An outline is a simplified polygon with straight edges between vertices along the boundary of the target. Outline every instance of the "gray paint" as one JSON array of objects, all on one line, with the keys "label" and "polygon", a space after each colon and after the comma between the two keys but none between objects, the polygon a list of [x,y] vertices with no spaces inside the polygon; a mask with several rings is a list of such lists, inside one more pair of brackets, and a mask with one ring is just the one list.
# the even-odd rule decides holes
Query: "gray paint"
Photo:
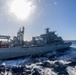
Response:
[{"label": "gray paint", "polygon": [[60,49],[68,48],[71,44],[69,42],[68,44],[60,45],[48,45],[41,47],[32,47],[26,48],[18,47],[4,48],[0,48],[0,59],[5,59],[18,57],[23,56],[34,55],[38,54],[42,54],[46,52]]}]

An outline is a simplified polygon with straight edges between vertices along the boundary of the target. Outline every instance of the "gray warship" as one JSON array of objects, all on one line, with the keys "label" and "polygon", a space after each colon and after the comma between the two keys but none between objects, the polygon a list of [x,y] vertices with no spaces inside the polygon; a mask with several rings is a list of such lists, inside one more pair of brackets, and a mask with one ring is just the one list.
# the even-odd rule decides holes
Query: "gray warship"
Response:
[{"label": "gray warship", "polygon": [[11,41],[10,36],[0,35],[0,39],[7,39],[7,42],[3,41],[0,41],[0,59],[9,59],[23,56],[36,55],[45,53],[51,51],[53,51],[61,49],[62,50],[66,48],[70,47],[71,43],[69,42],[65,42],[62,38],[57,35],[56,35],[55,31],[49,31],[49,28],[46,28],[45,30],[46,32],[45,33],[40,35],[41,36],[32,37],[32,40],[30,41],[24,41],[24,32],[25,28],[23,26],[21,30],[21,27],[17,33],[17,36],[14,36],[12,40]]}]

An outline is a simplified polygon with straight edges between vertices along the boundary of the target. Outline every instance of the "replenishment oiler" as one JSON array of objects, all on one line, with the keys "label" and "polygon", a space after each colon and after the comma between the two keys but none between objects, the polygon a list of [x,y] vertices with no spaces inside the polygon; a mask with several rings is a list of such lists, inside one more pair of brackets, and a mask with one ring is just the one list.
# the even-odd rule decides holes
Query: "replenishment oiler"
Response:
[{"label": "replenishment oiler", "polygon": [[61,49],[62,50],[69,47],[71,44],[70,42],[65,42],[62,38],[57,36],[55,33],[55,31],[49,31],[49,28],[44,29],[46,30],[46,33],[39,35],[41,36],[32,37],[32,39],[29,43],[29,41],[24,41],[24,30],[25,30],[23,26],[22,29],[20,28],[17,34],[17,36],[14,36],[12,40],[11,41],[10,36],[0,35],[0,39],[7,39],[7,41],[0,41],[0,59],[7,59],[19,57],[24,56],[35,55],[42,54],[46,52],[57,50]]}]

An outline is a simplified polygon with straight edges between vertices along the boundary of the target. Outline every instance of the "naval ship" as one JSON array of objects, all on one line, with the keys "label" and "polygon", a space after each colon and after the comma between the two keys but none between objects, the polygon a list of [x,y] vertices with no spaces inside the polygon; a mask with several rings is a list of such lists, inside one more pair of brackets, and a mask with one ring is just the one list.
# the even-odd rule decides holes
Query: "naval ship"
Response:
[{"label": "naval ship", "polygon": [[71,43],[69,42],[65,42],[62,38],[57,35],[56,35],[55,31],[49,31],[49,28],[47,28],[45,29],[45,33],[40,35],[41,36],[36,36],[31,38],[33,39],[30,41],[24,41],[24,32],[25,28],[23,27],[18,30],[20,31],[18,31],[16,36],[13,36],[13,38],[11,41],[10,36],[2,35],[0,35],[0,39],[7,39],[7,43],[6,41],[0,41],[0,59],[9,59],[23,56],[36,55],[45,53],[51,51],[53,51],[61,49],[62,50],[66,48],[70,47]]}]

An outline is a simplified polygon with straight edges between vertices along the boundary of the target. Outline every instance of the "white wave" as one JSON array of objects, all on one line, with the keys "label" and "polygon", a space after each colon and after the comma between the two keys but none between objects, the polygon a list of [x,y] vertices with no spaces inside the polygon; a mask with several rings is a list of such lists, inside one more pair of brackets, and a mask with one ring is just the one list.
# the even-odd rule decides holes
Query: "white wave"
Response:
[{"label": "white wave", "polygon": [[[37,64],[33,64],[29,65],[26,65],[27,68],[31,68],[32,74],[35,67],[39,72],[41,75],[56,75],[58,74],[54,72],[52,68],[43,68],[40,66],[35,65]],[[41,65],[41,62],[40,63]],[[39,63],[38,62],[38,64],[39,64]]]},{"label": "white wave", "polygon": [[72,44],[71,47],[76,48],[76,44]]},{"label": "white wave", "polygon": [[68,74],[71,75],[76,75],[76,67],[68,67],[67,70]]},{"label": "white wave", "polygon": [[19,66],[25,63],[28,63],[30,60],[30,58],[25,58],[27,59],[21,59],[15,60],[5,61],[0,65],[4,65],[6,67],[12,67]]},{"label": "white wave", "polygon": [[65,65],[71,63],[70,61],[59,60],[59,62]]},{"label": "white wave", "polygon": [[51,70],[53,69],[47,68],[44,69],[44,74],[42,75],[59,75],[53,71]]}]

